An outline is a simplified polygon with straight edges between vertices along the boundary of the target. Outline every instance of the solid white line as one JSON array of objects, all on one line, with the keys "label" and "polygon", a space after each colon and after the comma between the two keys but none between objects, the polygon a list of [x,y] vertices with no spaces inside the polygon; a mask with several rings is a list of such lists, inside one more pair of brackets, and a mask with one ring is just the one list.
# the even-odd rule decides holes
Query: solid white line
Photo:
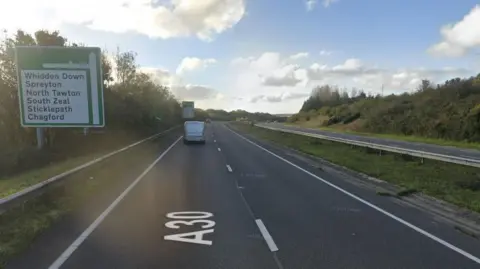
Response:
[{"label": "solid white line", "polygon": [[63,253],[55,260],[53,264],[49,266],[49,269],[58,269],[72,254],[88,237],[102,222],[108,215],[125,197],[140,181],[178,142],[183,137],[181,136],[172,144],[144,171],[127,187],[110,205],[86,230],[82,232],[82,233]]},{"label": "solid white line", "polygon": [[219,153],[221,150],[221,148],[218,148]]},{"label": "solid white line", "polygon": [[260,231],[270,250],[272,252],[278,251],[278,249],[273,239],[269,233],[261,219],[256,219],[255,221]]},{"label": "solid white line", "polygon": [[233,171],[230,165],[226,165],[227,169],[229,172],[233,172]]},{"label": "solid white line", "polygon": [[147,141],[155,138],[178,127],[173,127],[162,132],[143,139],[125,147],[107,154],[103,156],[97,158],[72,169],[57,175],[50,178],[41,182],[26,188],[9,196],[0,199],[0,205],[7,203],[18,198],[52,183],[83,169],[92,165],[100,162],[112,156],[127,150]]},{"label": "solid white line", "polygon": [[410,223],[367,201],[341,188],[306,170],[295,164],[272,152],[253,142],[234,131],[227,127],[227,129],[246,141],[281,160],[306,173],[324,183],[329,186],[362,203],[393,219],[402,224],[431,239],[454,251],[479,264],[480,264],[480,258],[477,257],[467,252],[424,230]]}]

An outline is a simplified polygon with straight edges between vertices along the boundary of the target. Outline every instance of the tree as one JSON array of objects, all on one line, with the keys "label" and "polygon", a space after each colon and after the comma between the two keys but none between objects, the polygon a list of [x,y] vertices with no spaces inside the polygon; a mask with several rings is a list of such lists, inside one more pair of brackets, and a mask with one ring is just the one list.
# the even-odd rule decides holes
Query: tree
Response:
[{"label": "tree", "polygon": [[138,67],[136,64],[136,53],[132,52],[126,52],[120,53],[118,50],[117,53],[115,60],[116,66],[116,74],[117,78],[116,78],[119,83],[125,85],[132,81],[135,76]]}]

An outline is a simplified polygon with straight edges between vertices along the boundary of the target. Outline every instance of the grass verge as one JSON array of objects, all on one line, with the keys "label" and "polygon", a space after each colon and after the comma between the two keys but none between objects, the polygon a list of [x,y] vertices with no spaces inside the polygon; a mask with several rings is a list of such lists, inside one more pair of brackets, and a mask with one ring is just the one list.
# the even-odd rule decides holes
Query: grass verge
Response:
[{"label": "grass verge", "polygon": [[[30,245],[41,233],[68,214],[80,211],[84,214],[91,214],[91,216],[81,215],[85,218],[96,219],[95,210],[103,208],[104,204],[110,202],[139,174],[157,157],[167,143],[171,143],[172,138],[162,137],[155,141],[147,142],[127,150],[69,176],[57,186],[53,187],[43,194],[7,211],[0,215],[0,268],[4,268],[7,262],[27,249]],[[167,135],[174,137],[175,133]]]},{"label": "grass verge", "polygon": [[103,155],[107,153],[106,151],[68,159],[60,162],[56,162],[49,165],[45,167],[35,170],[26,172],[18,175],[0,179],[0,198],[8,196],[28,187],[43,181],[54,176],[74,168],[85,163]]},{"label": "grass verge", "polygon": [[8,196],[22,190],[23,189],[41,182],[56,175],[60,174],[102,156],[127,146],[143,138],[138,137],[128,137],[130,138],[121,139],[112,146],[105,148],[96,149],[96,152],[85,155],[73,157],[60,161],[53,162],[45,167],[28,171],[12,176],[4,177],[0,177],[0,198]]},{"label": "grass verge", "polygon": [[[458,141],[439,139],[422,137],[414,136],[409,136],[394,134],[382,134],[362,132],[353,131],[347,130],[343,130],[333,127],[317,127],[316,129],[338,133],[343,133],[362,136],[366,136],[380,138],[410,142],[424,143],[429,144],[444,146],[450,146],[469,149],[475,149],[480,150],[480,143],[475,143],[464,141]],[[288,125],[303,127],[312,128],[311,126],[307,126],[302,124],[290,124]]]},{"label": "grass verge", "polygon": [[480,170],[476,168],[430,160],[426,160],[423,164],[415,157],[383,152],[380,156],[376,150],[350,146],[345,144],[307,137],[299,135],[279,132],[239,123],[229,124],[238,131],[250,134],[258,138],[270,141],[315,156],[322,158],[331,162],[394,184],[405,189],[394,196],[405,196],[417,191],[480,213]]}]

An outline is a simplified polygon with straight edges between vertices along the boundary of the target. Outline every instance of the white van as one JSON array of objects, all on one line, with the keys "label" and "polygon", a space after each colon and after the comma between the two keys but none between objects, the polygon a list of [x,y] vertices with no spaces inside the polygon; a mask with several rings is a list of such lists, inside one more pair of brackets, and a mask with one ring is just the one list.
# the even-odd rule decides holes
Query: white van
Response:
[{"label": "white van", "polygon": [[206,139],[205,134],[205,123],[202,121],[186,121],[184,124],[184,136],[183,140],[185,144],[189,143],[190,142],[199,142],[203,144],[205,144]]}]

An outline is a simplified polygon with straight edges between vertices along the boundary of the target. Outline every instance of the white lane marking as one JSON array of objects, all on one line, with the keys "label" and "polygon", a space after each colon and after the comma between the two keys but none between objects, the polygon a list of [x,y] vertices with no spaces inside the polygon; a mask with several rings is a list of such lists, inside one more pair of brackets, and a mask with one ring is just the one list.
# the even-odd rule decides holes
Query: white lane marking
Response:
[{"label": "white lane marking", "polygon": [[181,136],[172,144],[145,170],[122,192],[94,222],[70,245],[49,267],[49,269],[59,269],[62,265],[73,253],[88,237],[103,221],[111,212],[125,197],[140,181],[179,141],[184,137]]},{"label": "white lane marking", "polygon": [[229,172],[233,172],[233,171],[230,165],[226,165],[227,169]]},{"label": "white lane marking", "polygon": [[220,153],[221,149],[222,148],[217,148]]},{"label": "white lane marking", "polygon": [[262,150],[287,163],[313,177],[324,183],[329,186],[362,203],[393,219],[404,225],[429,238],[456,252],[473,261],[480,264],[480,258],[477,257],[459,248],[436,236],[410,223],[367,201],[341,188],[306,170],[297,165],[274,153],[253,142],[234,131],[227,127],[227,129],[241,138]]},{"label": "white lane marking", "polygon": [[213,141],[216,143],[216,140]]},{"label": "white lane marking", "polygon": [[260,231],[270,250],[272,252],[278,251],[278,249],[273,239],[269,233],[261,219],[256,219],[255,221]]}]

